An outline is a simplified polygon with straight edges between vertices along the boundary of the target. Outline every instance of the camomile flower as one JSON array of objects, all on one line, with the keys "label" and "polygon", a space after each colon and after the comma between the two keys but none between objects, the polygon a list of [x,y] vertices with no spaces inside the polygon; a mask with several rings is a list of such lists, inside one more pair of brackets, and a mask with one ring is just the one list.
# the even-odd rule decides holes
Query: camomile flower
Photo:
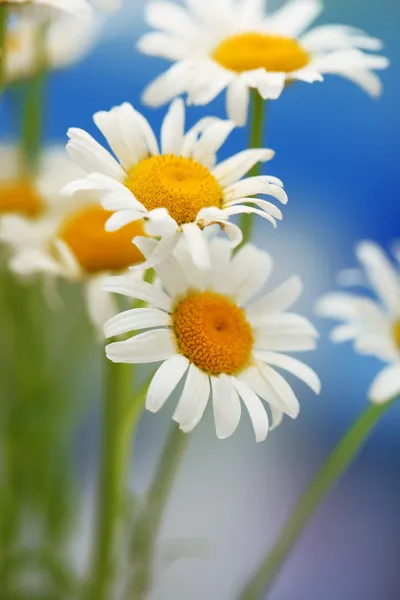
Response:
[{"label": "camomile flower", "polygon": [[102,195],[104,208],[114,213],[106,225],[109,232],[141,218],[146,221],[146,233],[162,238],[144,266],[150,267],[169,255],[182,235],[186,240],[194,263],[201,268],[209,267],[208,248],[203,231],[208,225],[218,224],[229,237],[233,246],[238,245],[242,238],[241,230],[229,221],[232,216],[244,213],[255,213],[276,225],[276,219],[282,219],[282,212],[270,202],[254,197],[260,194],[271,196],[283,203],[288,201],[282,182],[270,175],[241,179],[257,162],[270,160],[275,153],[268,149],[247,149],[216,165],[216,154],[234,127],[233,122],[212,118],[203,118],[185,134],[185,109],[182,99],[176,99],[170,108],[161,127],[161,149],[147,120],[129,104],[124,104],[109,111],[96,113],[93,120],[106,138],[118,161],[86,132],[80,129],[70,129],[67,149],[72,159],[88,173],[86,179],[75,182],[64,190],[66,194],[94,190]]},{"label": "camomile flower", "polygon": [[[186,378],[173,418],[184,432],[192,431],[201,419],[212,394],[217,437],[226,439],[236,430],[241,416],[241,398],[250,416],[257,441],[265,440],[270,426],[264,401],[269,404],[273,428],[280,423],[285,413],[295,419],[299,412],[299,403],[292,389],[276,368],[293,373],[319,394],[320,388],[318,377],[309,367],[284,353],[314,349],[318,333],[307,319],[288,311],[303,291],[299,277],[292,277],[273,290],[255,300],[272,272],[272,258],[248,243],[233,256],[228,240],[214,238],[209,244],[212,266],[206,271],[200,271],[192,261],[186,244],[182,241],[169,258],[154,268],[159,279],[154,285],[134,279],[132,275],[110,278],[104,285],[104,290],[148,302],[147,308],[133,309],[115,316],[105,326],[106,338],[146,330],[122,341],[115,341],[106,347],[106,355],[112,362],[133,363],[161,363],[148,389],[146,407],[151,413],[160,410],[177,385]],[[140,237],[136,244],[146,257],[152,254],[156,241]]]},{"label": "camomile flower", "polygon": [[113,233],[105,232],[105,224],[111,213],[104,210],[95,194],[75,195],[72,199],[60,194],[61,187],[79,175],[80,171],[69,159],[64,149],[54,148],[45,151],[38,175],[33,178],[23,177],[21,173],[18,151],[12,147],[0,147],[0,240],[10,248],[10,269],[23,278],[41,274],[47,281],[60,277],[71,281],[84,283],[89,315],[94,325],[101,330],[106,320],[118,312],[113,298],[100,289],[104,276],[125,272],[129,267],[144,260],[142,254],[130,241],[137,235],[144,235],[143,222],[136,221]]},{"label": "camomile flower", "polygon": [[356,83],[374,97],[381,93],[381,83],[374,71],[388,67],[388,59],[366,51],[379,51],[382,46],[380,41],[355,28],[339,25],[319,26],[306,32],[308,27],[322,12],[323,6],[321,0],[288,0],[284,6],[271,14],[265,12],[266,0],[186,0],[186,6],[181,6],[174,2],[149,0],[146,10],[147,23],[157,30],[143,36],[139,42],[139,49],[146,54],[162,57],[174,62],[173,66],[153,82],[144,93],[144,102],[153,106],[159,106],[184,93],[188,93],[188,102],[201,105],[207,104],[223,91],[227,89],[227,108],[229,117],[241,126],[246,123],[250,90],[255,88],[264,99],[277,99],[289,82],[298,80],[310,83],[322,80],[325,73],[340,75]]},{"label": "camomile flower", "polygon": [[[388,364],[374,380],[369,390],[370,400],[375,403],[383,403],[400,393],[400,271],[389,260],[382,249],[375,242],[363,241],[356,247],[356,254],[365,272],[365,283],[376,293],[376,300],[366,295],[362,296],[345,291],[326,295],[320,299],[316,306],[317,313],[343,322],[332,330],[331,339],[335,342],[354,341],[354,349],[361,354],[374,356]],[[353,282],[356,286],[363,283],[362,273],[352,270],[346,272],[342,279],[348,285]]]},{"label": "camomile flower", "polygon": [[[78,62],[91,49],[100,30],[100,23],[92,16],[81,18],[69,15],[61,16],[51,20],[44,31],[27,15],[21,13],[11,23],[7,31],[6,44],[6,62],[5,66],[6,78],[9,82],[17,81],[34,75],[42,66],[42,60],[45,59],[47,69],[54,70],[64,68]],[[44,56],[38,56],[38,47]]]},{"label": "camomile flower", "polygon": [[[56,9],[82,16],[87,16],[90,11],[90,3],[86,0],[0,0],[0,6],[5,5],[10,8],[22,8],[20,7],[29,8],[47,8]],[[98,0],[99,3],[102,0]],[[105,3],[108,0],[104,0]]]}]

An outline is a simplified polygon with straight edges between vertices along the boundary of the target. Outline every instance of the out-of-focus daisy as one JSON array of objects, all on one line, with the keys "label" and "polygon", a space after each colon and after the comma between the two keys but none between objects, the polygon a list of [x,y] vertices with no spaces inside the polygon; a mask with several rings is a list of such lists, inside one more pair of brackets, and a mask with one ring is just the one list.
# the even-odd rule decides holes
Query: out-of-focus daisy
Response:
[{"label": "out-of-focus daisy", "polygon": [[276,219],[282,219],[282,212],[270,202],[254,197],[258,194],[270,195],[286,204],[287,198],[282,182],[272,176],[264,176],[241,179],[257,162],[270,160],[274,154],[270,149],[250,149],[239,153],[216,165],[216,154],[234,127],[233,123],[215,118],[204,118],[185,134],[185,109],[182,100],[176,99],[164,120],[161,131],[161,153],[154,134],[147,120],[129,104],[124,104],[107,112],[101,112],[94,115],[95,122],[106,138],[118,161],[86,132],[79,129],[70,129],[68,133],[70,139],[67,148],[72,159],[89,173],[88,177],[69,186],[64,192],[71,194],[84,190],[100,192],[103,196],[103,206],[114,213],[106,225],[109,232],[138,219],[145,219],[147,233],[152,236],[160,236],[161,240],[145,265],[149,267],[164,259],[173,249],[182,235],[186,238],[192,258],[197,266],[206,269],[209,265],[208,248],[203,231],[209,225],[218,224],[230,238],[233,246],[241,242],[242,236],[240,229],[229,221],[230,217],[242,213],[254,213],[265,218],[276,227]]},{"label": "out-of-focus daisy", "polygon": [[[365,241],[357,245],[356,254],[365,272],[365,280],[377,295],[377,301],[369,297],[346,292],[331,293],[321,298],[315,308],[320,315],[344,321],[332,331],[331,338],[334,342],[354,341],[354,349],[361,354],[374,356],[389,364],[377,376],[370,387],[369,394],[371,401],[375,403],[382,403],[400,394],[400,270],[393,265],[379,246],[373,242]],[[347,271],[345,278],[347,284],[353,282],[358,285],[362,282],[361,273]]]},{"label": "out-of-focus daisy", "polygon": [[61,187],[80,174],[80,170],[71,162],[63,149],[45,150],[39,174],[33,180],[22,176],[17,149],[10,147],[0,147],[0,240],[8,245],[11,250],[10,267],[18,275],[28,277],[37,274],[66,278],[71,281],[81,281],[85,283],[89,314],[94,324],[101,329],[108,318],[117,312],[112,297],[101,290],[101,282],[106,275],[124,272],[130,266],[144,260],[142,254],[130,241],[137,235],[143,235],[143,222],[137,221],[111,233],[105,231],[105,224],[111,213],[104,210],[95,194],[76,195],[71,199],[60,194]]},{"label": "out-of-focus daisy", "polygon": [[[6,5],[11,8],[36,8],[36,7],[56,9],[82,16],[86,16],[91,12],[90,3],[86,0],[0,0],[0,5]],[[99,4],[103,0],[98,0]],[[103,1],[107,3],[107,0]],[[109,0],[110,3],[113,0]]]},{"label": "out-of-focus daisy", "polygon": [[100,30],[100,23],[91,16],[83,18],[67,15],[52,19],[44,30],[33,20],[22,13],[11,22],[7,32],[6,45],[6,57],[5,72],[7,81],[14,81],[30,77],[43,67],[43,61],[45,61],[46,69],[54,70],[66,67],[79,61],[91,48]]},{"label": "out-of-focus daisy", "polygon": [[[180,381],[187,375],[173,418],[184,432],[189,432],[199,423],[212,393],[217,436],[225,439],[235,431],[241,416],[240,396],[248,410],[258,442],[264,440],[269,428],[269,418],[261,399],[270,404],[273,427],[280,423],[284,413],[295,419],[299,413],[299,403],[291,387],[275,368],[286,370],[300,378],[318,394],[320,387],[318,377],[307,365],[284,354],[285,352],[311,350],[315,347],[317,332],[308,320],[296,314],[285,312],[296,302],[302,291],[301,280],[296,275],[257,300],[253,300],[269,278],[272,268],[272,258],[248,243],[233,258],[229,241],[216,238],[210,242],[211,268],[206,271],[199,271],[189,256],[186,244],[181,243],[167,260],[154,267],[163,287],[135,280],[132,275],[110,278],[104,288],[109,291],[146,301],[148,308],[133,309],[116,316],[105,325],[106,336],[111,337],[147,329],[147,331],[125,340],[111,343],[106,348],[107,357],[114,362],[139,363],[162,362],[149,387],[146,403],[147,410],[158,412]],[[136,243],[145,256],[151,255],[156,241],[140,237]]]},{"label": "out-of-focus daisy", "polygon": [[170,101],[174,97],[187,91],[189,103],[206,104],[227,88],[227,106],[229,117],[239,124],[246,123],[250,89],[256,89],[264,99],[277,99],[288,82],[298,80],[310,83],[322,80],[325,73],[338,74],[356,83],[373,96],[378,96],[381,91],[381,82],[373,71],[388,67],[388,60],[382,56],[367,52],[380,50],[382,45],[379,40],[369,37],[362,30],[340,25],[320,26],[305,32],[322,11],[323,6],[321,0],[290,0],[281,8],[269,15],[265,13],[266,0],[187,0],[185,8],[173,2],[150,0],[146,8],[147,22],[158,31],[144,35],[139,42],[139,49],[146,54],[163,57],[175,63],[169,70],[154,81],[144,92],[144,102],[156,107]]}]

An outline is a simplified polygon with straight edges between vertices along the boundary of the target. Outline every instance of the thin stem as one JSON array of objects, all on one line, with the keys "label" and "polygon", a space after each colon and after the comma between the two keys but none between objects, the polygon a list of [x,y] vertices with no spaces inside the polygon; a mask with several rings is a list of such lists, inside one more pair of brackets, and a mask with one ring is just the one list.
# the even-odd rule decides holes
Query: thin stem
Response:
[{"label": "thin stem", "polygon": [[[92,570],[92,575],[90,581],[88,598],[95,600],[105,600],[109,598],[110,587],[116,559],[115,553],[118,539],[118,523],[123,509],[123,488],[124,478],[129,451],[129,446],[126,442],[126,437],[123,433],[123,429],[128,402],[131,397],[132,381],[132,366],[128,364],[115,364],[107,359],[103,419],[103,434],[98,493],[97,523]],[[136,416],[138,419],[139,411]]]},{"label": "thin stem", "polygon": [[375,425],[396,399],[394,399],[382,405],[370,405],[345,435],[327,459],[308,488],[300,499],[284,527],[278,540],[262,562],[254,576],[246,586],[239,597],[239,600],[257,600],[265,598],[281,568],[315,511],[327,493],[346,470],[356,456]]},{"label": "thin stem", "polygon": [[6,70],[6,52],[7,30],[7,24],[8,12],[7,5],[0,5],[0,96],[1,96],[5,86]]},{"label": "thin stem", "polygon": [[[252,91],[252,108],[249,147],[252,148],[261,148],[263,145],[263,138],[265,118],[265,112],[264,110],[265,102],[257,90]],[[243,234],[243,240],[241,246],[251,240],[253,231],[253,214],[242,214],[240,220],[239,225]],[[260,172],[260,162],[253,167],[248,176],[257,176]]]},{"label": "thin stem", "polygon": [[187,443],[189,436],[181,432],[174,422],[161,456],[153,482],[146,499],[146,512],[140,516],[136,526],[133,542],[133,559],[135,566],[135,570],[131,586],[127,597],[137,600],[143,600],[151,589],[153,574],[153,563],[156,543],[165,511]]},{"label": "thin stem", "polygon": [[25,166],[28,173],[36,173],[39,163],[43,129],[43,116],[45,104],[44,100],[45,94],[45,86],[47,79],[48,68],[45,44],[46,31],[48,24],[46,23],[41,25],[38,29],[36,37],[37,42],[35,47],[36,57],[36,71],[26,83],[25,95],[22,120],[22,148],[25,161]]}]

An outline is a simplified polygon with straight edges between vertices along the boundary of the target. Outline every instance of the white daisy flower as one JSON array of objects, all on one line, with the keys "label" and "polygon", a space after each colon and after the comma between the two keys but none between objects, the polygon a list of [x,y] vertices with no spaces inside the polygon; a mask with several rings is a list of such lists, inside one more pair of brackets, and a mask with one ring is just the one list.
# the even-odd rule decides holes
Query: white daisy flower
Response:
[{"label": "white daisy flower", "polygon": [[113,298],[100,289],[105,276],[126,271],[128,267],[144,260],[143,254],[131,243],[132,238],[144,233],[143,222],[139,221],[130,224],[116,232],[110,233],[105,231],[105,224],[111,213],[104,210],[95,194],[76,195],[72,200],[60,194],[60,187],[78,176],[81,172],[68,158],[63,148],[45,150],[39,174],[33,179],[22,176],[18,152],[14,147],[2,146],[0,150],[0,241],[7,244],[11,251],[10,266],[12,271],[23,277],[41,274],[50,278],[59,277],[74,281],[84,281],[89,315],[94,325],[102,331],[105,321],[118,312]]},{"label": "white daisy flower", "polygon": [[[331,293],[321,298],[315,307],[319,315],[337,319],[344,322],[332,330],[331,339],[335,342],[354,341],[354,349],[361,354],[373,356],[389,364],[377,376],[370,387],[369,394],[371,401],[375,403],[383,403],[400,393],[400,271],[389,260],[381,248],[373,242],[363,241],[356,247],[356,254],[365,272],[366,280],[377,296],[377,300],[347,292]],[[346,272],[342,279],[346,284],[353,283],[357,285],[363,282],[362,274],[352,270]]]},{"label": "white daisy flower", "polygon": [[6,79],[11,82],[33,76],[42,66],[38,56],[38,47],[45,55],[46,69],[55,70],[67,67],[81,60],[93,45],[100,31],[100,23],[92,16],[81,18],[67,15],[52,19],[46,29],[38,28],[37,23],[24,13],[20,13],[11,23],[7,31],[6,44],[6,56],[5,69]]},{"label": "white daisy flower", "polygon": [[[0,5],[6,5],[10,8],[18,8],[22,7],[37,8],[45,8],[56,9],[81,16],[86,16],[91,12],[90,3],[86,0],[0,0]],[[102,0],[98,0],[99,4]]]},{"label": "white daisy flower", "polygon": [[[162,285],[139,282],[130,275],[110,278],[103,289],[147,302],[148,308],[133,309],[116,316],[105,325],[106,338],[147,329],[131,338],[109,344],[106,348],[107,357],[114,362],[139,363],[163,362],[150,383],[145,406],[152,412],[159,411],[179,382],[187,375],[173,418],[184,432],[191,432],[201,419],[211,394],[217,434],[220,439],[229,437],[237,428],[241,414],[240,396],[249,413],[258,442],[264,440],[270,427],[268,415],[262,400],[270,405],[273,428],[280,423],[284,413],[295,419],[299,412],[299,403],[291,387],[274,368],[283,369],[299,377],[317,393],[321,390],[319,379],[309,367],[283,353],[314,349],[318,333],[308,320],[296,314],[285,312],[296,302],[302,291],[301,279],[294,276],[258,300],[253,300],[269,278],[272,268],[272,258],[248,243],[234,257],[228,241],[216,238],[209,242],[212,267],[206,271],[199,270],[191,259],[186,244],[182,242],[167,260],[154,267]],[[140,237],[136,243],[145,256],[151,255],[156,241]]]},{"label": "white daisy flower", "polygon": [[162,237],[159,244],[144,266],[151,267],[169,255],[182,235],[186,238],[194,263],[201,268],[209,267],[209,254],[203,231],[209,225],[218,224],[230,238],[233,246],[238,245],[242,238],[241,230],[229,221],[230,217],[243,213],[253,213],[265,218],[276,227],[276,219],[282,219],[282,212],[270,202],[254,197],[259,194],[270,195],[285,204],[288,200],[282,182],[272,176],[261,176],[240,180],[256,163],[270,160],[275,153],[268,149],[251,149],[243,151],[216,165],[216,154],[234,127],[234,123],[214,118],[204,118],[185,134],[185,109],[182,99],[177,99],[172,104],[161,128],[161,152],[149,122],[129,104],[124,104],[109,111],[95,114],[94,121],[106,138],[118,161],[87,133],[80,129],[70,129],[67,149],[72,159],[89,173],[88,177],[69,186],[64,193],[71,194],[84,190],[97,191],[103,195],[103,207],[115,213],[107,223],[107,230],[113,231],[136,219],[145,219],[147,234]]},{"label": "white daisy flower", "polygon": [[283,7],[269,15],[265,13],[265,0],[186,0],[187,7],[168,1],[150,0],[146,6],[146,21],[157,30],[143,36],[139,42],[139,49],[146,54],[162,57],[175,63],[169,70],[154,81],[144,92],[144,102],[153,106],[159,106],[184,93],[188,93],[188,102],[201,105],[209,103],[226,88],[228,117],[243,126],[247,119],[250,89],[256,89],[264,99],[277,99],[289,81],[299,80],[310,83],[322,80],[325,73],[338,74],[356,83],[373,96],[381,94],[381,82],[373,71],[386,68],[389,64],[387,58],[365,51],[379,51],[382,46],[380,41],[355,28],[339,25],[319,26],[306,32],[307,28],[322,12],[323,6],[321,0],[289,0]]}]

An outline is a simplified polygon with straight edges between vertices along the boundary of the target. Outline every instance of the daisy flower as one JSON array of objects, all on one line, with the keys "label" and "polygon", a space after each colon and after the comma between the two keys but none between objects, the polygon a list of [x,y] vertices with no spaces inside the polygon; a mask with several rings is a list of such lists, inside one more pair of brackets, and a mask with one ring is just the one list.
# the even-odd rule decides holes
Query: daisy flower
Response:
[{"label": "daisy flower", "polygon": [[104,210],[95,194],[76,195],[72,200],[60,194],[60,187],[79,175],[80,171],[68,158],[64,149],[56,148],[45,150],[40,170],[36,177],[28,178],[22,175],[18,152],[14,147],[2,146],[0,150],[0,240],[10,248],[10,270],[25,278],[42,273],[46,280],[60,277],[71,281],[84,283],[89,315],[94,325],[101,330],[106,320],[117,312],[113,298],[101,291],[101,283],[105,276],[126,271],[128,267],[144,260],[142,254],[131,242],[132,238],[144,233],[142,221],[136,221],[113,233],[106,232],[104,226],[111,213]]},{"label": "daisy flower", "polygon": [[87,16],[90,11],[90,3],[86,0],[0,0],[0,5],[6,5],[11,8],[29,7],[30,8],[46,8],[57,9],[82,16]]},{"label": "daisy flower", "polygon": [[[365,283],[376,293],[377,299],[346,292],[332,293],[321,298],[315,308],[321,316],[334,318],[343,322],[332,330],[331,339],[335,342],[354,341],[354,349],[361,354],[374,356],[388,364],[376,377],[369,390],[370,400],[375,403],[383,403],[400,393],[400,271],[390,261],[378,245],[369,241],[363,241],[356,247],[356,254],[365,272]],[[359,285],[363,280],[362,274],[353,270],[346,272],[342,278],[348,284],[353,283]]]},{"label": "daisy flower", "polygon": [[151,0],[146,7],[147,23],[157,31],[144,35],[139,42],[139,49],[146,54],[162,57],[175,63],[169,70],[154,81],[144,92],[144,102],[156,107],[183,93],[188,93],[188,102],[201,105],[209,103],[221,92],[227,88],[227,108],[229,117],[241,126],[246,123],[250,89],[255,89],[265,99],[277,99],[289,81],[299,80],[310,83],[322,80],[325,73],[338,74],[356,83],[373,96],[378,96],[381,91],[381,84],[374,71],[388,67],[388,60],[382,56],[367,52],[380,50],[382,46],[380,41],[355,28],[339,25],[319,26],[306,32],[309,26],[322,12],[323,6],[321,0],[290,0],[281,8],[269,15],[265,13],[265,0],[186,0],[187,7],[172,2]]},{"label": "daisy flower", "polygon": [[251,149],[243,151],[216,165],[216,154],[234,127],[233,122],[212,118],[203,118],[184,135],[185,109],[182,99],[176,99],[171,106],[161,127],[161,149],[147,120],[129,104],[124,104],[109,111],[96,113],[93,120],[106,138],[118,161],[87,133],[80,129],[70,129],[67,149],[72,159],[89,173],[86,179],[75,182],[65,190],[66,195],[86,190],[99,192],[103,197],[103,206],[114,213],[107,224],[108,231],[113,231],[137,219],[145,219],[147,234],[162,238],[144,266],[150,267],[167,257],[182,236],[186,239],[194,262],[201,268],[209,267],[209,254],[203,230],[209,225],[218,224],[230,238],[233,246],[238,245],[242,238],[241,230],[229,221],[230,217],[242,213],[254,213],[266,219],[276,226],[276,219],[282,219],[282,212],[269,201],[253,197],[259,194],[269,195],[284,203],[288,201],[282,182],[271,175],[241,179],[257,162],[270,160],[275,153],[268,149]]},{"label": "daisy flower", "polygon": [[10,25],[7,31],[5,72],[7,81],[17,81],[34,75],[41,66],[38,54],[38,36],[45,36],[41,41],[41,46],[46,58],[46,68],[52,70],[64,68],[78,62],[92,47],[99,31],[99,23],[92,17],[77,18],[69,15],[61,16],[56,19],[52,19],[44,31],[37,28],[37,23],[22,12]]},{"label": "daisy flower", "polygon": [[[193,262],[183,241],[168,259],[154,268],[162,285],[139,282],[130,275],[110,278],[104,286],[105,290],[148,302],[148,308],[133,309],[115,316],[105,326],[106,338],[147,329],[131,338],[111,343],[106,347],[106,355],[112,362],[133,363],[162,362],[148,388],[146,408],[153,413],[159,411],[180,381],[187,376],[173,418],[184,432],[192,431],[201,420],[211,394],[217,435],[221,439],[231,436],[237,428],[241,414],[241,398],[250,416],[257,441],[265,440],[269,427],[269,418],[262,400],[269,404],[273,428],[280,423],[285,413],[295,419],[299,412],[299,403],[291,387],[275,367],[289,372],[300,378],[318,394],[320,390],[319,378],[307,365],[283,353],[315,349],[317,332],[308,320],[296,314],[287,312],[297,300],[303,290],[300,279],[294,276],[259,299],[253,300],[269,278],[272,268],[272,258],[248,243],[234,255],[227,240],[216,238],[209,242],[212,267],[206,271],[199,270]],[[145,257],[152,254],[155,240],[140,238],[136,242]]]}]

